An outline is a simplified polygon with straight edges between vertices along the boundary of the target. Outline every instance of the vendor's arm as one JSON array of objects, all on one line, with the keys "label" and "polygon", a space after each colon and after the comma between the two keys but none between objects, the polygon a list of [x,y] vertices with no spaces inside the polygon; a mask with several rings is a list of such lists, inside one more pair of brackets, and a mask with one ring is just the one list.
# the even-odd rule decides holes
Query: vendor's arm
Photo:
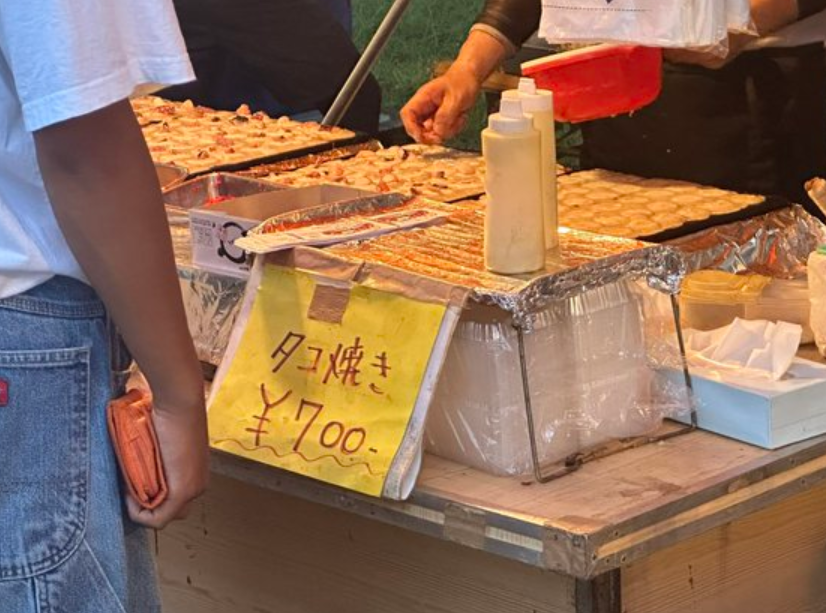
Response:
[{"label": "vendor's arm", "polygon": [[75,256],[93,286],[102,297],[152,388],[156,407],[154,417],[170,490],[168,501],[153,512],[140,511],[134,501],[128,500],[133,520],[158,528],[185,513],[188,503],[205,489],[208,471],[208,453],[202,375],[188,331],[176,274],[169,231],[154,168],[139,127],[128,101],[122,101],[98,111],[46,127],[34,133],[39,163],[57,220]]},{"label": "vendor's arm", "polygon": [[417,141],[432,144],[439,144],[460,132],[464,127],[468,113],[473,106],[483,83],[506,58],[514,52],[538,27],[542,4],[537,0],[488,0],[483,10],[454,62],[445,74],[427,83],[414,95],[401,112],[401,117],[407,131]]}]

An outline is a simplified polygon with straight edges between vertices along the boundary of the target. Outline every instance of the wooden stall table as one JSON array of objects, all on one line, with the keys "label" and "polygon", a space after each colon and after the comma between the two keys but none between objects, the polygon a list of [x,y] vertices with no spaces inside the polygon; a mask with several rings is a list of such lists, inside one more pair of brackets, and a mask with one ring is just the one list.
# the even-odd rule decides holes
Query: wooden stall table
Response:
[{"label": "wooden stall table", "polygon": [[415,492],[406,504],[367,498],[216,451],[211,488],[186,521],[175,524],[158,536],[158,553],[167,613],[368,613],[373,612],[602,613],[817,613],[826,609],[826,436],[770,452],[701,431],[632,450],[588,464],[581,471],[545,485],[492,476],[434,457],[427,457]]}]

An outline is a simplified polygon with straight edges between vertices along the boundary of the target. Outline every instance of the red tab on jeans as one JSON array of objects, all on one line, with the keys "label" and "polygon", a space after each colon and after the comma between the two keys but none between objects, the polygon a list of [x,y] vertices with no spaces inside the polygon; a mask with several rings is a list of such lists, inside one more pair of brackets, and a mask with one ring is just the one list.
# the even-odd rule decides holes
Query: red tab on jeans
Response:
[{"label": "red tab on jeans", "polygon": [[0,378],[0,407],[4,407],[8,405],[9,399],[9,384],[7,380]]}]

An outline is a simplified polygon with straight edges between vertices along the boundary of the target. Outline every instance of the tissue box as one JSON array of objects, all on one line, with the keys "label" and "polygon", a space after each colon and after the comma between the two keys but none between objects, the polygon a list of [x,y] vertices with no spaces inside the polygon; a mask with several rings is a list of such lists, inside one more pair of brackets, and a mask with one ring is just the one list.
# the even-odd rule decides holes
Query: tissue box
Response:
[{"label": "tissue box", "polygon": [[826,365],[802,359],[797,357],[782,381],[745,379],[739,384],[726,383],[692,373],[695,395],[697,400],[698,424],[700,428],[768,449],[774,449],[826,433]]}]

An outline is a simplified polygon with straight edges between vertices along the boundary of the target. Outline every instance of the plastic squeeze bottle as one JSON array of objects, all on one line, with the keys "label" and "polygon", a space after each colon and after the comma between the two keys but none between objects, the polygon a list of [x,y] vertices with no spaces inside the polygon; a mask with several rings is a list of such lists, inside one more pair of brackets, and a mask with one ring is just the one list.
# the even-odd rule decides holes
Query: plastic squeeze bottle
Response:
[{"label": "plastic squeeze bottle", "polygon": [[541,161],[544,216],[545,244],[548,249],[556,247],[558,243],[558,218],[556,160],[556,145],[554,111],[554,100],[552,91],[537,89],[534,79],[521,77],[517,91],[521,100],[524,113],[532,118],[534,127],[540,132],[541,140]]},{"label": "plastic squeeze bottle", "polygon": [[810,323],[820,355],[826,356],[826,244],[810,254],[808,261],[808,280],[811,309],[810,310]]},{"label": "plastic squeeze bottle", "polygon": [[488,270],[502,274],[525,274],[544,268],[545,258],[540,158],[540,133],[533,127],[532,120],[523,113],[521,101],[516,97],[503,97],[499,113],[489,117],[489,127],[482,132],[482,147],[486,169],[485,264]]}]

